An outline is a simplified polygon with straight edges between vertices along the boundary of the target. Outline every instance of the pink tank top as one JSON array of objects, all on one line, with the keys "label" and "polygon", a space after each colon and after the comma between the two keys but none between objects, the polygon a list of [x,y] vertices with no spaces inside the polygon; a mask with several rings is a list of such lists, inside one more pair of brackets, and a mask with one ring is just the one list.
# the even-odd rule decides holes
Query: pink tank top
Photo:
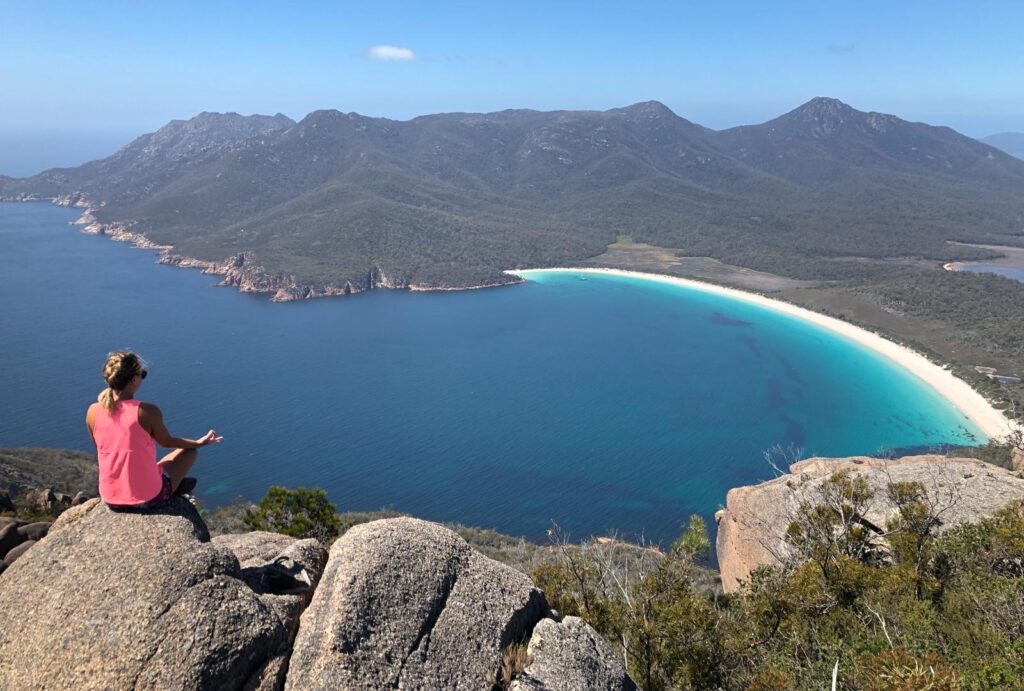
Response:
[{"label": "pink tank top", "polygon": [[162,473],[156,461],[156,446],[154,440],[138,421],[140,405],[139,401],[129,399],[118,402],[113,412],[109,412],[101,406],[97,406],[92,433],[96,444],[99,470],[99,493],[105,503],[117,505],[132,505],[145,503],[155,498],[162,491]]}]

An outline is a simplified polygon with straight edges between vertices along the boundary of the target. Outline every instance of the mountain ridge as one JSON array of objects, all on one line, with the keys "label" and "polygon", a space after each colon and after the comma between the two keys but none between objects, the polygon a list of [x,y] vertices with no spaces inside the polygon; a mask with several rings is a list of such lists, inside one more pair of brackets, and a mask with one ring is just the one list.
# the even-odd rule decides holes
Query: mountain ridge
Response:
[{"label": "mountain ridge", "polygon": [[243,283],[281,299],[356,292],[375,287],[373,276],[388,277],[381,285],[392,287],[460,288],[511,282],[504,270],[581,262],[600,253],[621,234],[676,251],[797,278],[840,281],[851,269],[841,258],[864,255],[876,263],[901,256],[943,261],[991,256],[986,251],[948,245],[947,240],[1024,245],[1019,219],[1024,212],[1024,162],[951,130],[857,110],[836,99],[818,97],[768,122],[715,131],[684,119],[656,100],[603,111],[506,110],[488,114],[448,113],[397,121],[328,109],[314,111],[297,121],[281,116],[202,113],[189,120],[177,120],[98,161],[18,179],[0,177],[0,199],[69,199],[89,209],[83,223],[94,231],[173,248],[173,254],[220,273],[243,257],[252,273]]},{"label": "mountain ridge", "polygon": [[1003,151],[1015,157],[1024,159],[1024,133],[1020,132],[1003,132],[982,138],[980,141]]}]

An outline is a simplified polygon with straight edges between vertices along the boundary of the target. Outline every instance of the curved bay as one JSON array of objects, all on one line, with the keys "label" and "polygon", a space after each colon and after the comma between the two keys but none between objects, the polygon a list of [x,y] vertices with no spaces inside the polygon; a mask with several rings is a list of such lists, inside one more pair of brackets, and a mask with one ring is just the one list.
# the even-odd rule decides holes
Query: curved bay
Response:
[{"label": "curved bay", "polygon": [[576,537],[613,531],[670,541],[691,512],[713,514],[729,488],[772,476],[761,452],[773,444],[794,444],[813,454],[840,455],[971,441],[976,431],[945,399],[883,358],[801,320],[730,299],[655,282],[613,276],[541,275],[524,286],[450,293],[375,292],[355,297],[279,305],[229,289],[213,289],[216,277],[154,264],[152,253],[80,233],[68,225],[77,213],[43,204],[0,204],[0,332],[3,342],[0,370],[8,392],[0,403],[0,445],[91,448],[82,420],[85,408],[102,386],[98,372],[107,350],[134,347],[151,362],[143,397],[160,404],[174,434],[199,435],[212,425],[226,437],[223,445],[200,454],[198,496],[208,507],[230,502],[236,495],[257,500],[270,484],[323,486],[341,511],[390,507],[429,519],[461,522],[539,538],[553,519]]}]

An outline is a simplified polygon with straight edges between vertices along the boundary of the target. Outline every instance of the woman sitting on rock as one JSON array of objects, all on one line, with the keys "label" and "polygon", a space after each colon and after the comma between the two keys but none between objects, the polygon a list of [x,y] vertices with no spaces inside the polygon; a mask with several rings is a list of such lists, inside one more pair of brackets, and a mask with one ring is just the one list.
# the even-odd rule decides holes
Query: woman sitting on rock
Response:
[{"label": "woman sitting on rock", "polygon": [[[137,401],[134,397],[147,375],[145,364],[138,355],[129,351],[120,351],[109,354],[101,373],[108,386],[99,394],[98,401],[88,408],[86,423],[97,450],[99,473],[99,493],[105,503],[114,509],[141,509],[162,506],[175,494],[190,492],[195,486],[195,478],[186,478],[186,474],[196,460],[198,447],[219,443],[223,439],[212,430],[196,441],[172,436],[165,427],[160,409],[154,404]],[[156,461],[156,444],[175,450]]]}]

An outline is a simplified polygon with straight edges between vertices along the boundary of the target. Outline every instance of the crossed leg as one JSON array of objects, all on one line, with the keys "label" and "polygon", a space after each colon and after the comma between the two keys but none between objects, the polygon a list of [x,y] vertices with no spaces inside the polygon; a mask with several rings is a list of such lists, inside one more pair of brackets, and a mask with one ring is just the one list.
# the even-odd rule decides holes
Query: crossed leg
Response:
[{"label": "crossed leg", "polygon": [[158,464],[161,468],[171,479],[173,490],[177,490],[178,486],[185,477],[192,466],[197,459],[198,454],[196,449],[176,449],[168,454],[158,461]]}]

